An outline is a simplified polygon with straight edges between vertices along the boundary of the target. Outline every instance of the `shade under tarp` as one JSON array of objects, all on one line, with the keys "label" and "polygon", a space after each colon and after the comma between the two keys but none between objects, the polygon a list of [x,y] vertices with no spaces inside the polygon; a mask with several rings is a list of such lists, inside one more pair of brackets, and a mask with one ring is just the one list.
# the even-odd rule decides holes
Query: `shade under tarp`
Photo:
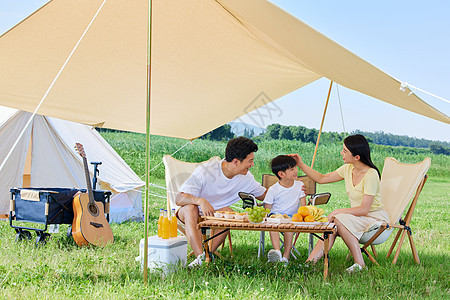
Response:
[{"label": "shade under tarp", "polygon": [[[151,134],[193,139],[266,103],[254,100],[263,92],[267,99],[274,100],[322,77],[326,77],[344,86],[405,109],[449,124],[449,117],[430,106],[408,90],[400,91],[400,82],[368,63],[268,1],[262,0],[211,0],[199,1],[153,0]],[[140,132],[145,132],[147,57],[148,0],[107,0],[104,6],[51,90],[38,113],[91,125],[100,125],[109,128]],[[97,0],[53,0],[12,29],[0,37],[0,105],[32,112],[36,107],[103,1]]]}]

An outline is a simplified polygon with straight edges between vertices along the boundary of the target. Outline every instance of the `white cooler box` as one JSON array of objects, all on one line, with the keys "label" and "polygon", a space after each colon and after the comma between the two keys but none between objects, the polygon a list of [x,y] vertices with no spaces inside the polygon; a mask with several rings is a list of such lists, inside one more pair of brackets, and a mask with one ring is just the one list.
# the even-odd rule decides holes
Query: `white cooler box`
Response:
[{"label": "white cooler box", "polygon": [[[167,239],[163,239],[157,236],[148,237],[148,266],[149,270],[161,269],[164,273],[175,270],[176,265],[180,264],[184,266],[186,265],[187,257],[187,241],[186,237],[182,236]],[[136,257],[136,261],[141,261],[141,268],[143,268],[144,260],[144,239],[140,239],[140,253],[139,257]]]}]

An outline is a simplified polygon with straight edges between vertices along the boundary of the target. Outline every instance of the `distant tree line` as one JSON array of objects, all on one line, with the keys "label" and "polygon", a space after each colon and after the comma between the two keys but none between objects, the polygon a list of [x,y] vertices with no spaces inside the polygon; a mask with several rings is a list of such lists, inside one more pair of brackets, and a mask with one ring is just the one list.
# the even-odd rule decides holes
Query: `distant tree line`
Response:
[{"label": "distant tree line", "polygon": [[225,124],[207,133],[200,137],[200,139],[210,140],[219,141],[227,141],[235,137],[234,133],[231,130],[231,125]]},{"label": "distant tree line", "polygon": [[[438,141],[434,141],[387,133],[379,131],[377,132],[364,132],[359,130],[355,130],[350,134],[362,134],[372,143],[381,145],[398,147],[399,146],[415,148],[428,148],[432,153],[439,154],[450,155],[450,143]],[[298,140],[298,141],[315,143],[317,140],[319,131],[315,129],[311,129],[301,126],[288,126],[277,124],[272,124],[267,127],[266,133],[258,137],[269,139],[277,139]],[[321,139],[321,143],[341,143],[348,134],[344,133],[330,132],[322,132]]]},{"label": "distant tree line", "polygon": [[[350,134],[361,134],[365,136],[371,144],[399,147],[423,148],[428,150],[435,154],[450,155],[450,143],[438,141],[434,141],[387,133],[381,131],[373,132],[368,132],[356,130]],[[311,129],[301,126],[288,126],[276,124],[269,125],[264,133],[255,138],[257,140],[267,139],[280,140],[295,140],[305,142],[316,143],[318,137],[319,131],[315,129]],[[217,128],[199,138],[203,139],[221,141],[226,141],[236,136],[231,130],[231,126],[227,124]],[[349,134],[334,132],[322,132],[321,139],[321,143],[325,144],[330,143],[342,143],[345,137]],[[245,129],[243,135],[250,138],[254,136],[253,130]],[[411,152],[415,152],[412,148]]]},{"label": "distant tree line", "polygon": [[[211,131],[200,137],[200,139],[212,140],[219,141],[227,141],[237,136],[231,131],[231,125],[227,124],[225,124]],[[254,131],[254,129],[249,128],[245,128],[243,133],[241,135],[249,138],[253,138],[255,136]]]},{"label": "distant tree line", "polygon": [[255,136],[254,129],[251,129],[245,128],[243,133],[242,136],[244,136],[248,138],[251,138]]},{"label": "distant tree line", "polygon": [[430,142],[430,147],[429,147],[432,153],[433,152],[435,154],[439,154],[450,155],[450,147],[446,147],[444,146],[440,143],[436,142],[432,142],[431,144]]},{"label": "distant tree line", "polygon": [[430,144],[438,144],[446,148],[450,148],[450,143],[446,142],[434,141],[425,139],[421,139],[402,135],[397,135],[386,133],[382,131],[370,132],[356,130],[351,133],[358,133],[370,138],[373,143],[382,145],[399,146],[403,146],[421,148],[430,148]]},{"label": "distant tree line", "polygon": [[[272,124],[267,127],[266,132],[260,138],[277,139],[298,140],[298,141],[315,143],[318,137],[319,131],[315,129],[311,129],[301,126],[286,126],[278,124]],[[342,142],[346,135],[345,133],[330,132],[322,132],[321,141],[325,143],[338,143]]]},{"label": "distant tree line", "polygon": [[381,131],[373,132],[365,132],[357,130],[351,133],[356,133],[361,134],[369,138],[372,143],[381,145],[398,146],[402,146],[418,148],[429,148],[429,150],[435,154],[439,154],[450,155],[450,143],[441,141],[435,141],[424,139],[415,138],[407,136],[401,135],[395,135],[387,133]]}]

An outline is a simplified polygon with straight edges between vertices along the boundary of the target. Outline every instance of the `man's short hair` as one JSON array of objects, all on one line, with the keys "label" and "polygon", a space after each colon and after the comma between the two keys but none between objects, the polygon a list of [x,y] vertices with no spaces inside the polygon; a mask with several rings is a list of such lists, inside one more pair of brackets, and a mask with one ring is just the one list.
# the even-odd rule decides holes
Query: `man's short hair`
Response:
[{"label": "man's short hair", "polygon": [[286,170],[296,166],[296,162],[294,158],[290,156],[286,155],[280,155],[276,157],[271,161],[271,166],[272,172],[276,175],[278,179],[281,179],[278,174],[279,171],[286,171]]},{"label": "man's short hair", "polygon": [[246,137],[241,136],[236,138],[231,139],[228,143],[225,152],[225,161],[230,162],[235,158],[242,162],[250,153],[258,151],[258,146],[250,139]]}]

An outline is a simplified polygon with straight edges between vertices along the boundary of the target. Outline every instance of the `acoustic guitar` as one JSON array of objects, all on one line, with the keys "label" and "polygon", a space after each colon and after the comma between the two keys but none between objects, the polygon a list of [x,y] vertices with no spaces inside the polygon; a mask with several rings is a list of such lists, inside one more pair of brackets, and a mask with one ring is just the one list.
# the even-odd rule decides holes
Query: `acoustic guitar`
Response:
[{"label": "acoustic guitar", "polygon": [[80,143],[76,143],[75,149],[83,159],[87,189],[87,193],[78,192],[74,197],[73,202],[74,219],[72,225],[72,235],[77,245],[84,246],[91,244],[98,246],[104,246],[108,244],[112,244],[114,239],[112,231],[105,216],[103,202],[95,201],[90,178],[86,156],[83,147]]}]

